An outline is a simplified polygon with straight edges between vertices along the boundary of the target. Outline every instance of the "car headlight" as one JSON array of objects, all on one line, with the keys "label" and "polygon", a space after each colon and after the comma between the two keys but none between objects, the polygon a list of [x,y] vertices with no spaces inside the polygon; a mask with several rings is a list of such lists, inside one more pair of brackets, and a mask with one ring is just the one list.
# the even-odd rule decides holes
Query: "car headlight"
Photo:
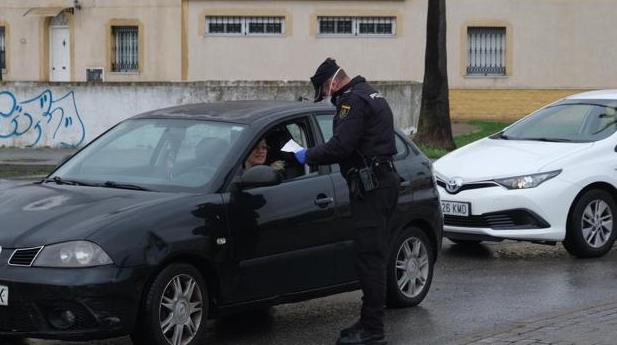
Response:
[{"label": "car headlight", "polygon": [[508,178],[498,179],[493,180],[508,189],[523,189],[534,188],[538,186],[544,182],[559,175],[563,170],[556,170],[556,171],[520,176]]},{"label": "car headlight", "polygon": [[43,248],[36,258],[32,266],[41,267],[71,268],[92,267],[113,264],[111,258],[97,245],[91,242],[85,241],[73,241],[46,246]]}]

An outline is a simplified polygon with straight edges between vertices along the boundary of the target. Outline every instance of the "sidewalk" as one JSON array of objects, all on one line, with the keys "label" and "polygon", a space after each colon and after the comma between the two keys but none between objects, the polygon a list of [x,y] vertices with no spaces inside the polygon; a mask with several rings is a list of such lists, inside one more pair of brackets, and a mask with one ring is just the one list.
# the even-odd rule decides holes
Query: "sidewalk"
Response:
[{"label": "sidewalk", "polygon": [[34,176],[40,177],[46,175],[65,157],[75,152],[77,149],[65,149],[39,148],[35,149],[31,148],[0,148],[0,179],[15,179],[26,178]]},{"label": "sidewalk", "polygon": [[71,154],[77,151],[77,149],[69,149],[63,148],[59,149],[51,148],[0,148],[0,165],[46,165],[55,166],[66,156]]},{"label": "sidewalk", "polygon": [[503,329],[492,334],[487,334],[471,337],[459,344],[472,345],[534,345],[538,344],[547,345],[617,345],[617,300],[605,303],[566,312],[551,316],[515,323],[511,327]]}]

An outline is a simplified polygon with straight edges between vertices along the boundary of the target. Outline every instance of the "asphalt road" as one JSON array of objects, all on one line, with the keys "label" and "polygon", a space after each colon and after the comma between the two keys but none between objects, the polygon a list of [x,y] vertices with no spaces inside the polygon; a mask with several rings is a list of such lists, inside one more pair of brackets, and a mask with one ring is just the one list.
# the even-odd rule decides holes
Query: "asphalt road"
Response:
[{"label": "asphalt road", "polygon": [[[387,330],[390,344],[460,344],[473,335],[481,334],[505,327],[517,322],[617,300],[615,289],[617,278],[617,249],[600,259],[583,260],[571,258],[560,245],[554,247],[514,242],[505,242],[468,248],[453,244],[446,240],[436,270],[432,288],[426,300],[419,307],[387,311]],[[209,323],[209,345],[247,345],[334,344],[339,330],[354,322],[359,310],[360,292],[353,292],[295,304],[277,306],[269,311],[240,316]],[[88,343],[94,345],[131,345],[127,337]],[[86,344],[56,341],[28,340],[27,345],[53,345]]]}]

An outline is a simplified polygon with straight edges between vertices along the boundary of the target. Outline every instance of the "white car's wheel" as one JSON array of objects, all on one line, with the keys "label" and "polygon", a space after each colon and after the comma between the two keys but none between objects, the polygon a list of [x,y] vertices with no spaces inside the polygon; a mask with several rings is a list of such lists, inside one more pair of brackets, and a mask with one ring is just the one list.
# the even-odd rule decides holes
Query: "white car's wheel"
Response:
[{"label": "white car's wheel", "polygon": [[567,251],[572,255],[583,258],[592,257],[598,257],[603,255],[611,249],[617,235],[617,231],[614,220],[617,215],[617,206],[611,194],[603,190],[595,189],[586,192],[577,200],[573,208],[568,221],[566,237],[563,244]]}]

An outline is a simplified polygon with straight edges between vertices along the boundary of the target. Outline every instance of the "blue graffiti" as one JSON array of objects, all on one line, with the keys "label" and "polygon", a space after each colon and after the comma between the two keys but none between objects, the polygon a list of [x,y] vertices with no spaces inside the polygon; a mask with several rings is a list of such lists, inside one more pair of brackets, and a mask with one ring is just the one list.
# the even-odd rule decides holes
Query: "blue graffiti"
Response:
[{"label": "blue graffiti", "polygon": [[73,90],[60,98],[54,100],[52,91],[48,89],[36,97],[19,102],[14,94],[8,91],[0,91],[0,145],[3,139],[10,139],[22,136],[28,147],[36,146],[41,140],[52,145],[75,147],[80,145],[85,139],[85,127],[78,110]]}]

